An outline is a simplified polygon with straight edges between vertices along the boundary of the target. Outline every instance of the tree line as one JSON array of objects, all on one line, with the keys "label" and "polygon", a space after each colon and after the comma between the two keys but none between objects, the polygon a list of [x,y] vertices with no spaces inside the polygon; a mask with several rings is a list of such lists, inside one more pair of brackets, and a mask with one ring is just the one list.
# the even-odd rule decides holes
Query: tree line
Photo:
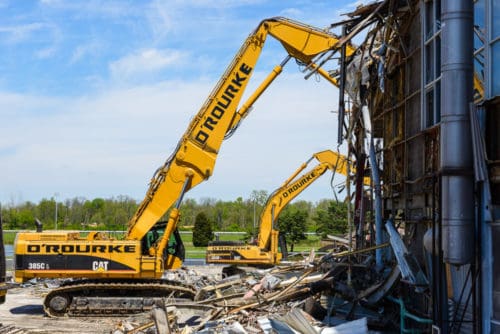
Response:
[{"label": "tree line", "polygon": [[[89,200],[82,197],[78,197],[55,202],[54,198],[41,200],[37,203],[27,201],[21,204],[2,204],[0,212],[0,217],[4,230],[35,229],[35,219],[41,221],[45,229],[55,229],[57,219],[57,228],[69,230],[126,230],[129,221],[137,209],[139,202],[127,196],[119,196],[106,199],[100,198]],[[266,191],[255,191],[246,199],[239,197],[232,201],[225,201],[212,198],[205,198],[198,200],[189,198],[185,199],[181,206],[180,229],[193,229],[196,218],[202,212],[214,231],[243,231],[253,236],[258,230],[260,214],[266,202],[268,195]],[[316,232],[321,235],[332,234],[344,234],[347,230],[347,207],[345,203],[325,199],[315,203],[308,201],[302,200],[291,203],[283,210],[279,218],[280,229],[285,229],[288,235],[295,235],[297,239],[305,232]]]}]

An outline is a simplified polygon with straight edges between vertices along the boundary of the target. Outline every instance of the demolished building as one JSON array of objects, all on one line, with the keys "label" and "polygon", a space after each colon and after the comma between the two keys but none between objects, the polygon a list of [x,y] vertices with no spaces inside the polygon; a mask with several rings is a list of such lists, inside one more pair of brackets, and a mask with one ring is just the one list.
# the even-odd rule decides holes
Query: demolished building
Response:
[{"label": "demolished building", "polygon": [[[361,198],[360,187],[356,193],[354,221],[357,247],[366,247],[364,234],[375,235],[377,245],[387,240],[386,222],[395,223],[403,232],[406,249],[391,248],[406,255],[398,261],[399,268],[407,267],[408,273],[399,284],[395,302],[400,303],[401,332],[411,328],[442,333],[500,333],[500,283],[497,279],[499,251],[494,241],[499,231],[496,225],[500,200],[498,170],[500,78],[499,67],[500,53],[499,4],[492,0],[426,0],[422,1],[383,1],[364,6],[349,14],[350,19],[338,24],[343,26],[346,40],[352,38],[365,27],[369,27],[354,59],[342,59],[340,78],[346,78],[340,94],[349,96],[350,114],[344,113],[343,97],[339,109],[339,143],[345,140],[357,162],[367,160],[374,184],[367,206]],[[389,262],[391,254],[379,248],[376,255],[376,264],[381,271]],[[407,314],[420,315],[413,318]]]}]

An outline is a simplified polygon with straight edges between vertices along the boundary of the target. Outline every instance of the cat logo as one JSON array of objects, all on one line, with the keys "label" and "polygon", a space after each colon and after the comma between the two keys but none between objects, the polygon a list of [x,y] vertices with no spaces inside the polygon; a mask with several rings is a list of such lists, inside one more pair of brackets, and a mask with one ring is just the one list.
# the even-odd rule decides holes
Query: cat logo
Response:
[{"label": "cat logo", "polygon": [[92,270],[95,271],[103,272],[108,270],[108,267],[109,261],[93,261],[92,266]]}]

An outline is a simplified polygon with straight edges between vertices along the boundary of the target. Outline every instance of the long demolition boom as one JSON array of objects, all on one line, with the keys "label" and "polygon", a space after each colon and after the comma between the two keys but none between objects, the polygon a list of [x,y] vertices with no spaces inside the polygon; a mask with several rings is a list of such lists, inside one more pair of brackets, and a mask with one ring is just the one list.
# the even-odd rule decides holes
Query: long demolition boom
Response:
[{"label": "long demolition boom", "polygon": [[[223,140],[227,133],[231,133],[245,116],[253,103],[281,71],[284,64],[278,65],[244,105],[238,110],[238,105],[252,74],[268,34],[280,41],[288,53],[292,57],[316,70],[322,76],[334,84],[337,82],[330,77],[328,73],[313,63],[313,58],[326,51],[338,49],[338,37],[323,30],[291,20],[279,17],[264,20],[246,40],[198,113],[191,122],[187,130],[179,142],[175,151],[162,167],[158,169],[153,177],[146,195],[129,224],[127,239],[140,240],[181,196],[186,191],[212,176],[216,159]],[[166,236],[170,235],[176,227],[178,212],[175,207],[171,212],[170,221],[165,231]],[[348,56],[354,52],[354,48],[348,47]]]}]

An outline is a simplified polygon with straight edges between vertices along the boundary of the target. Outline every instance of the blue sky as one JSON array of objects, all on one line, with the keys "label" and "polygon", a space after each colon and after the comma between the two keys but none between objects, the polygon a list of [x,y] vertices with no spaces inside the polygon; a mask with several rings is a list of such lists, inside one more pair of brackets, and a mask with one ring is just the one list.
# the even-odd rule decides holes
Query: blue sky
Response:
[{"label": "blue sky", "polygon": [[[50,198],[57,193],[60,200],[80,196],[89,198],[127,195],[139,200],[143,198],[152,174],[173,151],[180,137],[247,36],[265,17],[284,16],[321,28],[342,19],[341,15],[368,1],[311,1],[223,0],[154,1],[42,0],[36,1],[0,0],[0,132],[0,202],[6,204]],[[272,191],[314,152],[326,149],[336,150],[336,128],[337,90],[325,81],[313,77],[306,81],[295,63],[290,62],[285,71],[256,104],[254,109],[234,136],[223,144],[213,177],[190,192],[187,197],[199,199],[207,197],[228,200],[238,197],[248,198],[252,190]],[[279,44],[269,38],[246,93],[251,93],[260,80],[287,55]],[[326,175],[299,197],[313,201],[333,196]]]}]

